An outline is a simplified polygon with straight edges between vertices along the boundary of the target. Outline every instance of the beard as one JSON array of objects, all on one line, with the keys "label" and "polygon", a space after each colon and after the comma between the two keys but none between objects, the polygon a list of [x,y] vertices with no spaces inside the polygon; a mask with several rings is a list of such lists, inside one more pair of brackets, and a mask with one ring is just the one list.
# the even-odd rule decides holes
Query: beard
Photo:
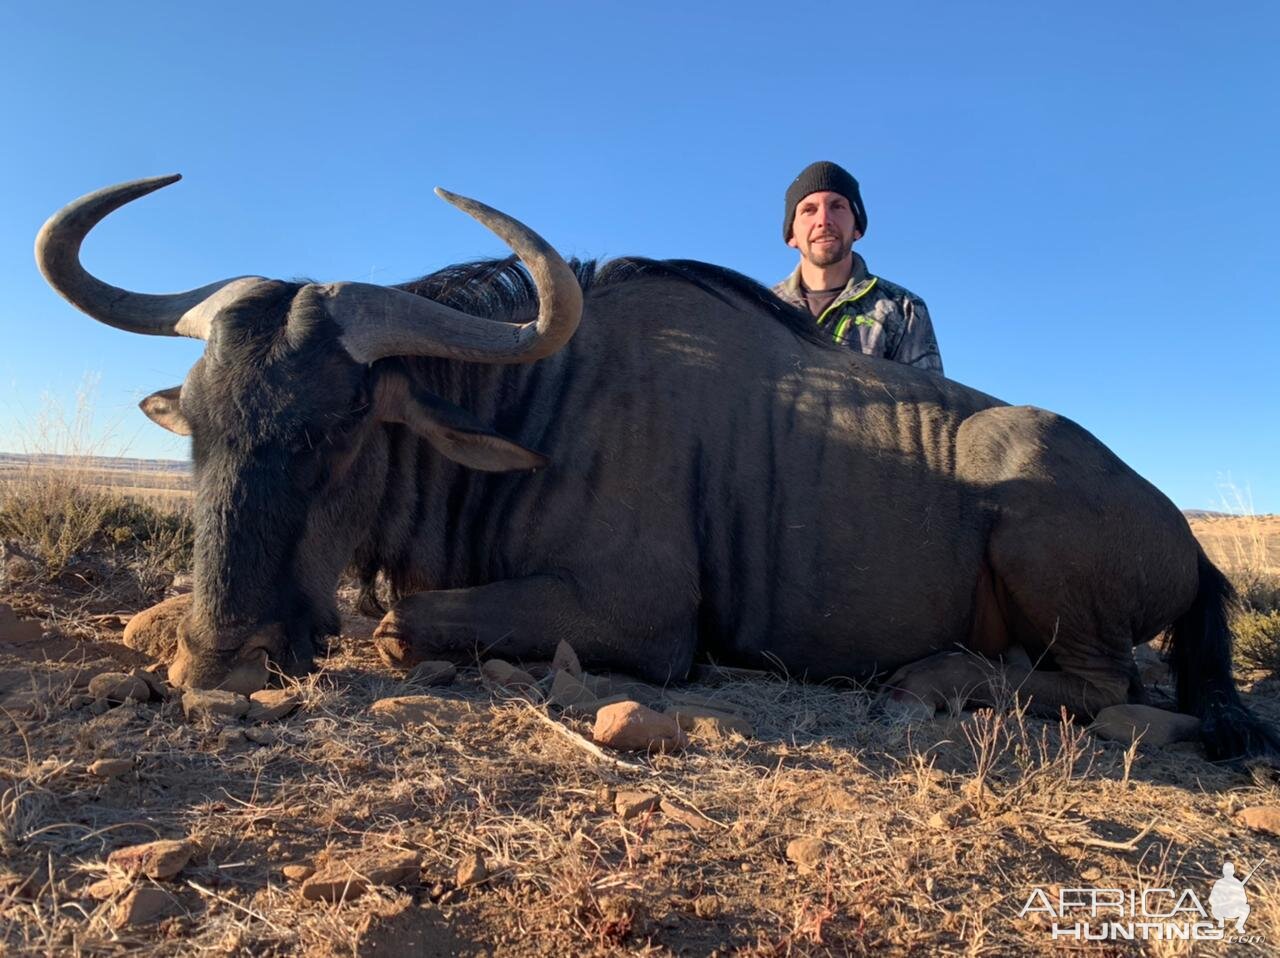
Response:
[{"label": "beard", "polygon": [[807,258],[812,265],[819,267],[828,267],[839,263],[849,254],[851,244],[837,234],[826,234],[834,236],[836,243],[811,243],[809,249]]}]

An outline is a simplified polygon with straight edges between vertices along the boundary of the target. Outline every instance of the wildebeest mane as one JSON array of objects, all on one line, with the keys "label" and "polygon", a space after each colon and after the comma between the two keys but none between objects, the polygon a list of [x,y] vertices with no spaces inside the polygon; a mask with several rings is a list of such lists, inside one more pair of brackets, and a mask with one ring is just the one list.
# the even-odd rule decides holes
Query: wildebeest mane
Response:
[{"label": "wildebeest mane", "polygon": [[[700,261],[683,259],[659,260],[640,257],[624,257],[603,262],[573,259],[568,262],[584,292],[641,279],[666,279],[687,283],[722,302],[732,304],[729,295],[735,296],[782,324],[803,339],[825,347],[835,347],[832,339],[817,328],[810,313],[787,304],[762,284],[734,270]],[[537,309],[537,291],[524,265],[514,255],[504,258],[484,259],[450,266],[396,287],[473,315],[505,320],[529,317]]]}]

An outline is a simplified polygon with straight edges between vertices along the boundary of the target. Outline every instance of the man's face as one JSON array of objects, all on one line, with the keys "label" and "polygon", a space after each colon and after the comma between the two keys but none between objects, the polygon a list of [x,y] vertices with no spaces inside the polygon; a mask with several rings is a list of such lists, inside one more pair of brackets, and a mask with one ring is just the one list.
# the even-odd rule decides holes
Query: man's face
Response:
[{"label": "man's face", "polygon": [[841,194],[829,190],[806,195],[797,205],[792,225],[792,235],[787,244],[798,249],[804,259],[816,266],[823,267],[837,264],[848,254],[854,242],[862,236],[855,227],[856,219],[847,199]]}]

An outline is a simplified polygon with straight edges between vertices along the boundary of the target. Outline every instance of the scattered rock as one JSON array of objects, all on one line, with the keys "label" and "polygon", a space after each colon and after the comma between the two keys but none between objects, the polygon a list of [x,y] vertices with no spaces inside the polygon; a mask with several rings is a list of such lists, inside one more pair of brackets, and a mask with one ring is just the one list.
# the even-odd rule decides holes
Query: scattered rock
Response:
[{"label": "scattered rock", "polygon": [[166,680],[151,669],[135,668],[129,673],[136,678],[140,679],[148,685],[153,700],[163,700],[171,693],[171,688]]},{"label": "scattered rock", "polygon": [[660,801],[660,808],[664,816],[695,831],[706,831],[716,828],[715,824],[696,812],[685,808],[665,798]]},{"label": "scattered rock", "polygon": [[536,685],[536,680],[526,671],[515,666],[503,659],[489,659],[481,665],[482,676],[487,684],[495,688],[512,689],[527,689]]},{"label": "scattered rock", "polygon": [[704,706],[680,704],[666,708],[663,713],[674,717],[680,728],[695,738],[718,739],[728,737],[730,733],[736,733],[749,739],[754,733],[754,728],[748,720],[738,715]]},{"label": "scattered rock", "polygon": [[88,693],[95,698],[116,704],[128,702],[145,702],[151,699],[151,689],[147,682],[137,676],[119,672],[103,672],[91,679],[88,685]]},{"label": "scattered rock", "polygon": [[1238,813],[1237,820],[1246,827],[1254,831],[1274,835],[1280,835],[1280,806],[1271,805],[1267,806],[1254,806],[1245,808]]},{"label": "scattered rock", "polygon": [[385,850],[362,852],[350,857],[329,862],[303,881],[301,893],[305,900],[330,902],[349,901],[361,896],[372,885],[404,885],[417,878],[419,874],[420,864],[418,856],[411,852]]},{"label": "scattered rock", "polygon": [[429,686],[442,686],[451,684],[456,679],[457,669],[453,663],[445,661],[428,661],[418,664],[406,677],[404,683]]},{"label": "scattered rock", "polygon": [[143,885],[133,889],[114,909],[112,917],[112,926],[118,929],[150,923],[174,910],[176,904],[170,895],[163,890],[154,886]]},{"label": "scattered rock", "polygon": [[674,718],[657,712],[637,702],[628,700],[603,707],[597,711],[593,733],[594,741],[598,744],[625,751],[674,751],[687,746],[687,737]]},{"label": "scattered rock", "polygon": [[1101,709],[1090,728],[1094,734],[1105,739],[1130,743],[1140,736],[1143,744],[1159,746],[1195,738],[1199,734],[1200,722],[1196,717],[1143,705],[1125,704]]},{"label": "scattered rock", "polygon": [[473,852],[463,857],[459,864],[456,874],[456,887],[461,888],[479,883],[487,879],[489,874],[484,856],[479,852]]},{"label": "scattered rock", "polygon": [[88,766],[88,772],[97,777],[106,779],[115,778],[126,774],[133,769],[134,765],[132,759],[118,758],[103,758],[95,761]]},{"label": "scattered rock", "polygon": [[592,691],[570,672],[561,670],[555,672],[547,700],[549,704],[572,714],[594,714],[598,706],[598,699]]},{"label": "scattered rock", "polygon": [[68,702],[68,708],[72,710],[78,710],[90,705],[94,702],[93,697],[85,694],[78,694],[71,697]]},{"label": "scattered rock", "polygon": [[181,702],[184,714],[188,721],[196,721],[200,719],[215,719],[238,718],[246,715],[250,708],[250,701],[247,697],[225,690],[190,689],[183,693]]},{"label": "scattered rock", "polygon": [[111,704],[105,699],[94,698],[87,708],[91,712],[96,715],[102,715],[111,709]]},{"label": "scattered rock", "polygon": [[316,873],[316,869],[311,865],[302,863],[286,864],[282,868],[282,874],[285,879],[293,883],[303,882],[310,878]]},{"label": "scattered rock", "polygon": [[183,840],[159,840],[148,843],[119,849],[111,853],[107,859],[108,868],[130,877],[141,875],[158,880],[166,880],[175,877],[190,860],[195,852],[195,847],[191,842]]},{"label": "scattered rock", "polygon": [[276,732],[270,728],[258,727],[251,727],[243,731],[243,737],[249,741],[262,746],[268,746],[273,745],[279,740]]},{"label": "scattered rock", "polygon": [[553,671],[565,673],[574,678],[581,679],[583,672],[578,656],[570,644],[562,640],[558,644],[552,660],[551,667]]},{"label": "scattered rock", "polygon": [[192,595],[184,594],[167,599],[134,615],[126,626],[121,640],[124,645],[159,660],[171,661],[176,653],[179,625],[189,614],[192,603]]},{"label": "scattered rock", "polygon": [[255,723],[266,723],[276,721],[289,715],[301,705],[301,697],[292,691],[283,689],[265,689],[251,693],[249,708],[246,717],[247,721]]},{"label": "scattered rock", "polygon": [[117,876],[108,876],[92,883],[84,889],[85,894],[96,900],[103,901],[113,899],[132,886],[133,882],[129,879]]},{"label": "scattered rock", "polygon": [[618,791],[615,796],[614,803],[615,810],[625,821],[657,809],[660,803],[660,796],[654,793],[638,791]]},{"label": "scattered rock", "polygon": [[786,858],[796,865],[800,874],[806,874],[818,868],[826,854],[826,844],[817,838],[803,837],[792,840],[786,847]]},{"label": "scattered rock", "polygon": [[383,698],[370,705],[370,712],[385,722],[402,727],[415,724],[428,724],[439,727],[455,725],[472,715],[465,703],[432,695],[412,695]]}]

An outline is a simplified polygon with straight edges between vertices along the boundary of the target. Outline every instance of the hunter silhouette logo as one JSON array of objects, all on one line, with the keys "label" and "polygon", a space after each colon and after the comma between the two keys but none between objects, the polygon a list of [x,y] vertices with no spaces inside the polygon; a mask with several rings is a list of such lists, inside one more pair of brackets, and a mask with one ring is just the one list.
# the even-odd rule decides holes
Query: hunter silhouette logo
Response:
[{"label": "hunter silhouette logo", "polygon": [[1222,868],[1222,878],[1215,881],[1209,897],[1209,904],[1212,916],[1221,926],[1234,919],[1236,934],[1243,934],[1245,923],[1250,911],[1244,887],[1261,863],[1248,873],[1243,880],[1234,878],[1234,865],[1227,861]]},{"label": "hunter silhouette logo", "polygon": [[1038,914],[1049,918],[1049,937],[1089,941],[1175,940],[1262,944],[1262,935],[1245,935],[1245,924],[1250,912],[1245,886],[1264,862],[1265,858],[1241,879],[1236,877],[1235,865],[1229,860],[1222,865],[1220,878],[1212,883],[1206,905],[1192,888],[1148,887],[1133,889],[1094,887],[1034,888],[1017,914],[1019,919]]}]

